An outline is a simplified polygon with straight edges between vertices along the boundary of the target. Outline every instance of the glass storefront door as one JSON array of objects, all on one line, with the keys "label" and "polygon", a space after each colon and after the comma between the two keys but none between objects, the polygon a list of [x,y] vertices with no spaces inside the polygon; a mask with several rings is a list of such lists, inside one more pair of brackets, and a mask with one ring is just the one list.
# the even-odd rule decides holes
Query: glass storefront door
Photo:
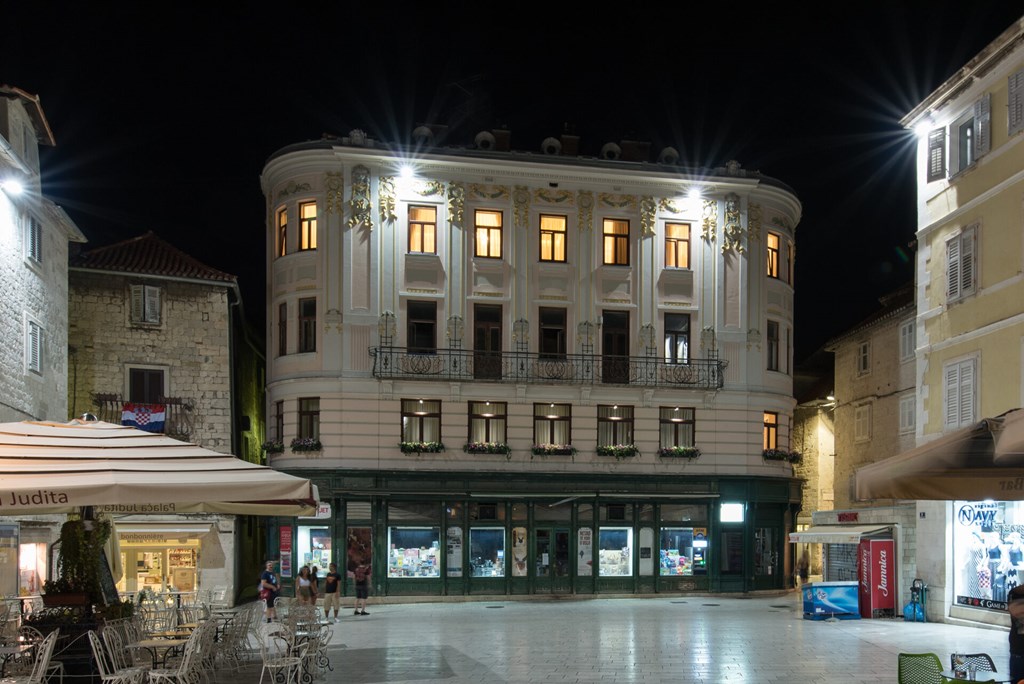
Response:
[{"label": "glass storefront door", "polygon": [[535,579],[534,584],[536,593],[571,593],[570,562],[569,546],[570,532],[568,528],[539,527],[534,532],[534,557]]},{"label": "glass storefront door", "polygon": [[754,589],[764,589],[777,588],[779,581],[779,564],[781,555],[779,550],[781,535],[780,530],[775,527],[756,527],[754,538]]}]

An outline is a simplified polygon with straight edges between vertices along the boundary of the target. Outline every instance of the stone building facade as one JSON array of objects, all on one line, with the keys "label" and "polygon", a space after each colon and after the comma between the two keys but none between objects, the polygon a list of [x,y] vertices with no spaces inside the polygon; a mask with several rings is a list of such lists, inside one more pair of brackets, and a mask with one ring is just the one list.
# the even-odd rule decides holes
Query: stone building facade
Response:
[{"label": "stone building facade", "polygon": [[801,206],[789,187],[732,162],[720,169],[684,169],[670,147],[653,164],[643,144],[605,144],[601,158],[580,158],[572,136],[545,140],[540,154],[511,151],[507,131],[481,131],[472,147],[441,147],[423,127],[411,148],[375,143],[362,133],[287,147],[272,155],[261,177],[267,205],[269,459],[272,466],[314,479],[331,512],[317,521],[281,521],[277,537],[284,575],[303,563],[372,561],[379,594],[465,594],[734,591],[782,587],[789,570],[785,532],[792,529],[800,494],[789,459],[792,417],[793,244]]}]

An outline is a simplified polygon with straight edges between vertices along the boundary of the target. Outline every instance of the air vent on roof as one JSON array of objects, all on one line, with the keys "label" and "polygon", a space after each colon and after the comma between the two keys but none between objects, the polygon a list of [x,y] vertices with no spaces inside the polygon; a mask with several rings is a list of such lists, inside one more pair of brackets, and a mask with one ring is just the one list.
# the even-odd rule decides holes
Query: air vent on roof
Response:
[{"label": "air vent on roof", "polygon": [[481,150],[493,150],[496,145],[496,137],[489,131],[480,131],[475,137],[474,141],[477,148]]},{"label": "air vent on roof", "polygon": [[548,137],[542,142],[541,147],[544,154],[549,155],[556,155],[560,154],[562,147],[561,141],[553,137]]},{"label": "air vent on roof", "polygon": [[608,160],[617,160],[621,155],[621,149],[619,145],[613,142],[609,142],[604,145],[601,150],[601,158]]}]

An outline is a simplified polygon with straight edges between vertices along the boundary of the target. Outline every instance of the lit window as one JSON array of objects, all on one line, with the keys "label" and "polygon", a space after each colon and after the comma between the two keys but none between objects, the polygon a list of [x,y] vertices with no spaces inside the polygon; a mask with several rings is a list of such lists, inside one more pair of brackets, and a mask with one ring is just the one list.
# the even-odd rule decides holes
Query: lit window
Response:
[{"label": "lit window", "polygon": [[299,205],[300,231],[300,250],[312,250],[317,248],[317,206],[315,202],[307,202]]},{"label": "lit window", "polygon": [[534,407],[534,444],[571,445],[571,404],[537,403]]},{"label": "lit window", "polygon": [[402,441],[409,442],[441,442],[441,401],[437,400],[409,399],[402,399]]},{"label": "lit window", "polygon": [[665,314],[665,362],[670,363],[687,363],[689,358],[688,353],[690,338],[690,314]]},{"label": "lit window", "polygon": [[506,424],[507,404],[503,402],[469,402],[469,442],[506,443]]},{"label": "lit window", "polygon": [[914,431],[916,426],[916,399],[915,395],[911,394],[900,399],[899,408],[899,429],[900,433],[909,433]]},{"label": "lit window", "polygon": [[298,437],[304,439],[320,440],[320,402],[319,398],[299,398],[298,403]]},{"label": "lit window", "polygon": [[665,267],[670,268],[690,268],[690,224],[682,224],[668,223],[665,227],[666,236],[665,243]]},{"label": "lit window", "polygon": [[41,326],[34,321],[29,319],[26,332],[26,365],[28,370],[34,373],[41,374],[43,361],[43,330]]},{"label": "lit window", "polygon": [[691,447],[695,445],[695,409],[690,407],[661,407],[659,412],[660,444],[661,448],[674,447]]},{"label": "lit window", "polygon": [[780,361],[780,347],[779,326],[778,322],[769,320],[767,323],[767,370],[776,371],[780,370],[779,359]]},{"label": "lit window", "polygon": [[540,261],[566,262],[566,226],[567,220],[565,216],[540,215]]},{"label": "lit window", "polygon": [[767,274],[770,278],[780,278],[780,235],[769,232],[767,235]]},{"label": "lit window", "polygon": [[598,427],[598,437],[597,446],[629,445],[633,443],[633,407],[620,405],[599,405],[597,409]]},{"label": "lit window", "polygon": [[916,329],[915,322],[912,320],[903,323],[899,328],[900,360],[905,361],[911,360],[915,357],[916,339]]},{"label": "lit window", "polygon": [[161,298],[161,291],[159,287],[143,285],[130,285],[130,316],[133,323],[159,324],[161,320],[160,302]]},{"label": "lit window", "polygon": [[629,265],[629,224],[628,220],[604,219],[603,224],[603,263],[607,265]]},{"label": "lit window", "polygon": [[502,258],[502,213],[498,211],[475,210],[475,257]]},{"label": "lit window", "polygon": [[975,239],[976,227],[972,226],[965,229],[958,235],[947,241],[947,299],[951,302],[974,294],[976,287],[976,244]]},{"label": "lit window", "polygon": [[777,449],[778,425],[778,414],[775,412],[763,412],[763,449]]},{"label": "lit window", "polygon": [[857,352],[856,363],[857,375],[864,375],[870,372],[870,342],[863,342],[858,345]]},{"label": "lit window", "polygon": [[298,330],[299,337],[298,346],[298,353],[316,352],[316,323],[317,319],[316,298],[299,299]]},{"label": "lit window", "polygon": [[433,206],[409,206],[408,253],[436,254],[436,230],[437,208]]},{"label": "lit window", "polygon": [[275,254],[279,257],[287,255],[287,235],[288,215],[286,207],[277,211],[277,222],[276,245]]},{"label": "lit window", "polygon": [[870,439],[871,433],[871,407],[870,403],[854,407],[854,437],[855,441],[864,441]]}]

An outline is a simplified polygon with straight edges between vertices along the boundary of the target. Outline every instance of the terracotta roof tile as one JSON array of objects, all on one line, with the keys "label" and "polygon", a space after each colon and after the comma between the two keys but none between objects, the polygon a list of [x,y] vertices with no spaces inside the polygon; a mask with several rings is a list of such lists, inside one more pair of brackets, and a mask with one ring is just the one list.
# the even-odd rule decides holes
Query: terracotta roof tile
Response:
[{"label": "terracotta roof tile", "polygon": [[227,282],[235,282],[237,277],[206,265],[175,247],[150,231],[140,236],[107,246],[83,252],[71,258],[70,263],[71,268],[89,269],[170,277]]}]

